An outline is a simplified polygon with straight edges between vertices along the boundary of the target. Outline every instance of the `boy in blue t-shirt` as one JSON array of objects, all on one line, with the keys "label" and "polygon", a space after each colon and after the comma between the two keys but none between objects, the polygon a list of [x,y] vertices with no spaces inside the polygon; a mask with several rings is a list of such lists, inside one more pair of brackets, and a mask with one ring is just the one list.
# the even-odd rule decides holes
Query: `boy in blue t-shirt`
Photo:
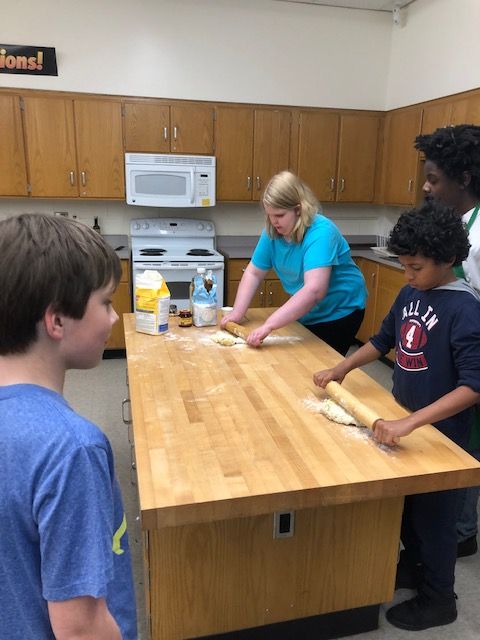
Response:
[{"label": "boy in blue t-shirt", "polygon": [[104,434],[94,425],[74,412],[62,397],[66,369],[97,366],[112,328],[118,317],[111,305],[111,298],[120,278],[120,263],[115,253],[94,230],[65,218],[38,214],[26,214],[0,221],[0,428],[0,445],[3,461],[0,467],[0,580],[1,640],[52,640],[56,638],[87,637],[99,640],[133,640],[137,639],[135,601],[125,517],[110,445]]},{"label": "boy in blue t-shirt", "polygon": [[[473,422],[473,406],[480,400],[480,303],[478,293],[462,280],[457,280],[453,268],[468,256],[469,245],[467,233],[460,218],[451,210],[438,203],[429,202],[402,215],[391,233],[388,248],[399,256],[408,284],[399,293],[379,332],[356,352],[331,369],[314,373],[314,382],[323,388],[331,380],[342,381],[348,372],[380,357],[395,347],[395,357],[392,392],[397,401],[413,412],[405,418],[390,421],[378,420],[374,426],[374,437],[380,443],[391,445],[417,428],[431,424],[466,449]],[[453,622],[457,616],[454,589],[454,573],[457,549],[456,518],[461,489],[406,496],[402,523],[401,538],[404,546],[397,571],[396,587],[418,588],[418,595],[391,608],[385,617],[395,626],[409,630],[420,630]]]}]

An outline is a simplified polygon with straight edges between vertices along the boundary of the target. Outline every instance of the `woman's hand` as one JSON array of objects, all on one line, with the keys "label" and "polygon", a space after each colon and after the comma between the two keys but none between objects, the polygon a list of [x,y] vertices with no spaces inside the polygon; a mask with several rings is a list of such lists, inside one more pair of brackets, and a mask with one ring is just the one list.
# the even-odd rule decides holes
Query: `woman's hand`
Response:
[{"label": "woman's hand", "polygon": [[266,323],[255,329],[248,334],[246,341],[249,346],[256,347],[260,347],[264,339],[271,333],[272,330]]},{"label": "woman's hand", "polygon": [[221,328],[224,328],[227,322],[234,322],[238,324],[242,319],[242,315],[237,312],[236,312],[234,308],[233,310],[221,318],[220,325]]},{"label": "woman's hand", "polygon": [[339,367],[329,369],[321,370],[313,374],[313,380],[316,385],[324,389],[328,383],[332,381],[342,382],[347,372],[343,372]]}]

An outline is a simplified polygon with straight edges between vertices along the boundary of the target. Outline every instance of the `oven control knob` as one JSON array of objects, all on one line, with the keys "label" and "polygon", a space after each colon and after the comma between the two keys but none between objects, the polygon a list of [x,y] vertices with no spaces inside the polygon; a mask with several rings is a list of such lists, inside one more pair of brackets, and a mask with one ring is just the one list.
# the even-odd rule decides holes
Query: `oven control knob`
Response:
[{"label": "oven control knob", "polygon": [[138,223],[135,223],[133,226],[134,230],[139,230],[141,227],[142,226]]},{"label": "oven control knob", "polygon": [[211,224],[207,224],[206,227],[206,229],[209,233],[212,229],[212,225]]},{"label": "oven control knob", "polygon": [[147,229],[149,228],[149,224],[147,223],[145,223],[142,225],[143,229]]},{"label": "oven control knob", "polygon": [[201,223],[200,223],[197,225],[197,229],[200,231],[204,229],[204,225]]}]

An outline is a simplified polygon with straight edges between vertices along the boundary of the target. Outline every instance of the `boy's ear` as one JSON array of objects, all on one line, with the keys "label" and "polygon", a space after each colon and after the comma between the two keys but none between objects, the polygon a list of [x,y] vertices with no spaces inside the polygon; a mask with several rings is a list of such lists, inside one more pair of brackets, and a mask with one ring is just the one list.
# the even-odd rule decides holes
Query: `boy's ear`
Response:
[{"label": "boy's ear", "polygon": [[64,333],[64,315],[57,310],[53,305],[49,305],[46,310],[44,316],[44,324],[47,335],[51,338],[57,340],[62,338]]},{"label": "boy's ear", "polygon": [[462,172],[462,179],[461,186],[463,186],[463,188],[467,188],[470,186],[472,177],[471,172],[467,171],[463,171],[465,172]]}]

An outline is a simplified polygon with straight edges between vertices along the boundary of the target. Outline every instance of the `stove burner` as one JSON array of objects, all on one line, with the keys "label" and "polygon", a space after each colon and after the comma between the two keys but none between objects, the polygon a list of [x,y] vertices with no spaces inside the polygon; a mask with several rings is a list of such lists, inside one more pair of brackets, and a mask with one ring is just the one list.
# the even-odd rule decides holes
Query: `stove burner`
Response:
[{"label": "stove burner", "polygon": [[185,255],[196,256],[212,256],[215,254],[213,253],[207,249],[192,249]]},{"label": "stove burner", "polygon": [[162,256],[166,251],[166,249],[160,248],[145,248],[140,250],[140,255],[145,256]]}]

